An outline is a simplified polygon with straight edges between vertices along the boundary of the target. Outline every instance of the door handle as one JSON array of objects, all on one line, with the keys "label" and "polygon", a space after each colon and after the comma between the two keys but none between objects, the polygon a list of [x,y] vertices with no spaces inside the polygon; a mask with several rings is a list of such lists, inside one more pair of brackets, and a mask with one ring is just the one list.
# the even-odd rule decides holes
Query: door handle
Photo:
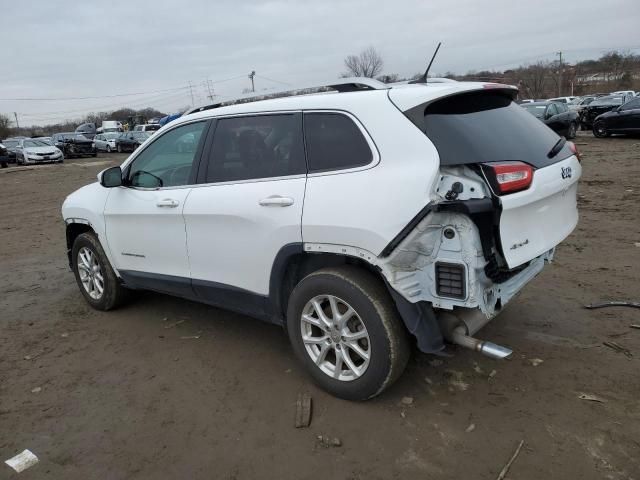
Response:
[{"label": "door handle", "polygon": [[163,207],[174,208],[178,206],[180,202],[176,200],[168,198],[160,200],[155,204],[159,207]]},{"label": "door handle", "polygon": [[278,206],[283,207],[290,206],[294,204],[294,199],[289,197],[285,197],[277,195],[274,195],[263,199],[258,202],[262,206]]}]

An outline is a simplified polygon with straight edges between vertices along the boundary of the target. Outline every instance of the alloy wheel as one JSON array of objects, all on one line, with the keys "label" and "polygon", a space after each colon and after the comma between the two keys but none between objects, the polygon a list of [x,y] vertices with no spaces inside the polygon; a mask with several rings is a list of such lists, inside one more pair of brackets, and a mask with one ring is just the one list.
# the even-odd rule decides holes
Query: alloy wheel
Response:
[{"label": "alloy wheel", "polygon": [[341,381],[352,381],[362,376],[368,368],[371,356],[371,342],[365,325],[357,312],[345,301],[335,296],[329,295],[318,295],[311,299],[303,309],[300,321],[300,329],[305,350],[311,359],[322,372],[334,379]]},{"label": "alloy wheel", "polygon": [[77,261],[78,273],[82,284],[85,290],[90,297],[95,300],[100,300],[104,292],[104,279],[101,267],[96,254],[90,249],[86,247],[82,247],[78,252]]}]

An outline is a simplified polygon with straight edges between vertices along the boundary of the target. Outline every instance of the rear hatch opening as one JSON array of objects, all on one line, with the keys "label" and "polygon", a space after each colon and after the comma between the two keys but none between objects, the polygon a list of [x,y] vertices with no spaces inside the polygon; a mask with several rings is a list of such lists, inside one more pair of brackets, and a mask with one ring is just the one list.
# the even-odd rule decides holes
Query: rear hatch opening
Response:
[{"label": "rear hatch opening", "polygon": [[[440,157],[441,177],[463,167],[475,173],[473,180],[467,175],[460,176],[458,190],[467,183],[481,177],[490,191],[483,196],[490,198],[494,213],[492,239],[496,246],[489,252],[483,240],[483,248],[490,278],[498,279],[510,270],[519,271],[533,259],[551,250],[572,232],[577,223],[577,184],[581,169],[574,147],[513,101],[516,90],[506,87],[470,91],[456,94],[415,106],[403,112],[434,144]],[[436,194],[434,200],[441,202],[443,207],[452,202],[464,202],[482,195],[456,192],[455,188],[449,195]]]}]

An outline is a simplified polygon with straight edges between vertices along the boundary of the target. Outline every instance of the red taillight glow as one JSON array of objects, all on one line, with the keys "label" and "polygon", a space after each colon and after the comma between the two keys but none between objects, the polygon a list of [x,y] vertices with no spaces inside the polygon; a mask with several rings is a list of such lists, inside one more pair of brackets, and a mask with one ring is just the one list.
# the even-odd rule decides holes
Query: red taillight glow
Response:
[{"label": "red taillight glow", "polygon": [[533,168],[529,165],[522,162],[512,161],[514,162],[500,162],[485,164],[493,175],[492,183],[498,194],[505,194],[525,190],[531,185],[533,176]]},{"label": "red taillight glow", "polygon": [[567,144],[572,152],[579,162],[581,162],[581,158],[580,153],[575,143],[568,141]]}]

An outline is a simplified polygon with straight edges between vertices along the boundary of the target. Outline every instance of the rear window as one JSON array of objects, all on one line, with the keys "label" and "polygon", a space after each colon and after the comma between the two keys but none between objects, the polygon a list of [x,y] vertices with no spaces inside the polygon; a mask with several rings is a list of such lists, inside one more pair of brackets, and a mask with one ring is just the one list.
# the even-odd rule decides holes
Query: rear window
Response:
[{"label": "rear window", "polygon": [[332,170],[352,168],[367,165],[372,161],[373,157],[372,151],[362,133],[350,117],[336,113],[305,113],[304,118],[304,127],[307,150],[307,157],[310,172],[319,172]]},{"label": "rear window", "polygon": [[533,115],[517,104],[506,93],[481,91],[455,95],[427,105],[423,114],[423,130],[438,150],[441,164],[445,165],[468,164],[501,161],[522,161],[538,168],[546,166],[568,157],[572,154],[567,144],[555,158],[549,159],[547,155],[559,139],[558,135]]}]

